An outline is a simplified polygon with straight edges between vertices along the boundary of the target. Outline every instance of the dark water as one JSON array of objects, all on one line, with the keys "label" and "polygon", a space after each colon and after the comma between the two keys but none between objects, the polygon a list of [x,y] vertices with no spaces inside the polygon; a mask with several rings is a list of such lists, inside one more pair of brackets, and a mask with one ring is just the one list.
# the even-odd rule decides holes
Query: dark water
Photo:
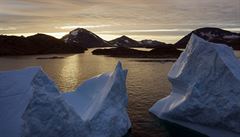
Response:
[{"label": "dark water", "polygon": [[37,57],[50,56],[50,55],[29,56],[13,57],[0,57],[0,70],[18,69],[31,66],[41,66],[46,73],[52,78],[63,92],[67,92],[73,90],[80,84],[85,80],[101,73],[112,71],[119,60],[122,62],[124,68],[128,69],[127,84],[129,99],[129,105],[128,109],[131,120],[133,126],[131,132],[131,137],[165,137],[169,136],[164,126],[152,118],[149,113],[148,110],[156,101],[168,95],[170,91],[171,86],[167,79],[167,74],[171,67],[173,62],[162,62],[155,61],[151,59],[144,61],[143,59],[123,58],[116,58],[100,56],[91,55],[90,51],[84,54],[64,55],[57,55],[66,57],[63,59],[44,59],[40,60],[36,59]]}]

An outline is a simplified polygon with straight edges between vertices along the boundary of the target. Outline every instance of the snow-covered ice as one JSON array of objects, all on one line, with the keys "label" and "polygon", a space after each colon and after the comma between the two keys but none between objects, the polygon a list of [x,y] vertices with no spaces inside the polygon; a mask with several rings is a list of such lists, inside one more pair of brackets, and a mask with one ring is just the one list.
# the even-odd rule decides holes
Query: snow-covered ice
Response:
[{"label": "snow-covered ice", "polygon": [[20,71],[16,71],[2,72],[0,74],[0,124],[0,135],[4,137],[20,137],[21,133],[21,127],[23,124],[22,115],[28,105],[33,93],[33,88],[31,87],[32,81],[33,80],[35,75],[40,71],[40,68],[28,68]]},{"label": "snow-covered ice", "polygon": [[74,92],[68,93],[63,94],[66,101],[71,105],[81,118],[87,125],[87,127],[90,127],[90,137],[120,137],[126,134],[128,130],[131,126],[131,123],[127,113],[127,109],[128,100],[126,86],[125,84],[126,80],[127,70],[122,69],[121,63],[118,64],[114,72],[110,73],[106,73],[93,78],[86,81]]},{"label": "snow-covered ice", "polygon": [[176,123],[212,137],[240,137],[240,104],[239,100],[240,96],[240,65],[239,61],[235,56],[232,49],[225,45],[208,42],[193,34],[192,35],[185,50],[181,55],[169,72],[168,77],[172,85],[172,91],[170,95],[156,102],[149,110],[151,112],[161,119],[164,119]]},{"label": "snow-covered ice", "polygon": [[54,83],[54,82],[49,79],[45,73],[39,69],[39,71],[33,78],[31,87],[32,89],[32,95],[27,107],[24,112],[22,116],[23,123],[21,137],[33,137],[38,136],[51,137],[55,136],[60,137],[70,137],[81,136],[79,137],[87,136],[89,131],[81,119],[73,109],[66,102],[57,88]]},{"label": "snow-covered ice", "polygon": [[82,121],[75,111],[64,101],[59,91],[56,87],[53,81],[48,78],[46,74],[42,71],[40,67],[34,67],[32,68],[27,68],[22,70],[3,72],[0,73],[0,113],[0,136],[5,137],[29,137],[38,136],[51,137],[55,136],[64,137],[86,136],[87,131]]},{"label": "snow-covered ice", "polygon": [[24,137],[41,136],[50,137],[54,136],[63,137],[120,137],[126,134],[131,125],[127,112],[127,108],[128,100],[126,86],[125,84],[126,80],[127,71],[122,69],[120,62],[113,73],[107,73],[97,76],[86,81],[81,85],[73,93],[60,93],[54,82],[42,71],[40,67],[27,68],[22,70],[0,72],[0,131],[0,135],[6,137],[18,137],[22,136]]}]

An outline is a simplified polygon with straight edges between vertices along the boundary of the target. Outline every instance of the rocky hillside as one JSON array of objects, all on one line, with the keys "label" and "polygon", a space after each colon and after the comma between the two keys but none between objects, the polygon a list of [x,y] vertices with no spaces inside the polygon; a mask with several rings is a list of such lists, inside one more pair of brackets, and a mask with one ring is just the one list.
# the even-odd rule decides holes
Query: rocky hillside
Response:
[{"label": "rocky hillside", "polygon": [[122,36],[118,38],[114,39],[108,42],[113,46],[116,47],[141,47],[141,44],[137,41],[130,38],[124,35],[125,36]]},{"label": "rocky hillside", "polygon": [[185,48],[189,40],[192,33],[193,33],[202,38],[210,42],[216,43],[220,43],[225,44],[231,47],[235,50],[240,50],[240,34],[232,32],[217,28],[200,28],[193,31],[184,37],[174,44],[177,48]]},{"label": "rocky hillside", "polygon": [[20,36],[12,36],[0,35],[0,54],[1,56],[6,55],[24,55],[43,54],[62,53],[83,53],[84,51],[84,49],[79,47],[75,47],[70,45],[65,44],[64,41],[61,40],[44,34],[37,34],[32,36],[26,37]]},{"label": "rocky hillside", "polygon": [[63,37],[62,36],[62,40],[64,40],[64,42],[70,45],[80,47],[86,48],[103,47],[107,47],[111,46],[108,42],[104,40],[95,34],[85,29],[81,28],[76,28],[78,29],[73,30]]}]

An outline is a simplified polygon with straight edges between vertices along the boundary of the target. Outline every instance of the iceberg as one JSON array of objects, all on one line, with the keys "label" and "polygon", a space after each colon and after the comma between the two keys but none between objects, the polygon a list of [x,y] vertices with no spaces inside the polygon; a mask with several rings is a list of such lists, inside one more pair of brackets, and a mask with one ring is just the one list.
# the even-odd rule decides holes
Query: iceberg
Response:
[{"label": "iceberg", "polygon": [[161,119],[169,121],[194,130],[211,137],[240,137],[240,100],[239,102],[240,94],[240,65],[239,61],[235,56],[232,49],[226,45],[222,44],[217,44],[206,41],[193,34],[192,35],[185,50],[175,63],[168,74],[168,78],[172,85],[172,91],[170,95],[156,102],[149,110],[152,113]]},{"label": "iceberg", "polygon": [[20,137],[20,136],[22,132],[21,126],[23,125],[23,119],[21,118],[33,94],[33,88],[31,87],[32,79],[33,81],[35,75],[40,71],[40,68],[28,68],[22,70],[16,71],[0,72],[0,122],[1,120],[0,127],[0,135],[6,137]]},{"label": "iceberg", "polygon": [[127,70],[122,69],[121,63],[118,63],[114,72],[110,73],[106,73],[95,77],[86,81],[73,92],[63,94],[64,98],[81,118],[86,125],[90,129],[89,137],[121,137],[125,135],[128,131],[131,126],[131,123],[126,109],[128,102],[127,92],[125,82],[126,84],[126,80]]},{"label": "iceberg", "polygon": [[127,109],[128,100],[126,86],[125,84],[126,80],[127,70],[122,69],[121,63],[118,64],[114,72],[99,75],[86,81],[74,91],[70,93],[61,93],[52,80],[44,73],[40,67],[33,67],[20,70],[0,72],[0,131],[0,135],[6,137],[26,137],[38,136],[53,137],[53,136],[64,137],[121,137],[127,133],[131,126],[130,120],[128,116]]}]

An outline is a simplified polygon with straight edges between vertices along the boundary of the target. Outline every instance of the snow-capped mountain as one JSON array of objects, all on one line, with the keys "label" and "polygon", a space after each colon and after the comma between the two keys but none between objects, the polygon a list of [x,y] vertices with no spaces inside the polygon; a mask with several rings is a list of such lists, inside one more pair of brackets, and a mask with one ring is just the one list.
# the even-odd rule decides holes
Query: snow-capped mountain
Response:
[{"label": "snow-capped mountain", "polygon": [[118,38],[114,39],[110,41],[108,42],[115,47],[140,47],[141,46],[139,42],[128,37],[124,35],[125,36],[122,36]]},{"label": "snow-capped mountain", "polygon": [[220,29],[221,28],[211,28],[205,27],[207,28],[200,28],[195,30],[190,33],[174,44],[177,48],[185,48],[189,40],[192,33],[193,33],[202,38],[210,42],[219,43],[225,44],[231,47],[235,50],[240,50],[240,33],[236,33]]},{"label": "snow-capped mountain", "polygon": [[61,38],[65,41],[65,43],[75,46],[79,46],[85,48],[101,47],[105,47],[112,46],[109,44],[104,40],[95,34],[85,29],[81,28],[78,28],[73,30],[66,35]]},{"label": "snow-capped mountain", "polygon": [[117,47],[138,47],[153,48],[163,46],[169,46],[169,45],[163,42],[162,42],[155,40],[146,39],[146,40],[137,41],[124,35],[120,37],[110,41],[109,42],[112,46]]}]

